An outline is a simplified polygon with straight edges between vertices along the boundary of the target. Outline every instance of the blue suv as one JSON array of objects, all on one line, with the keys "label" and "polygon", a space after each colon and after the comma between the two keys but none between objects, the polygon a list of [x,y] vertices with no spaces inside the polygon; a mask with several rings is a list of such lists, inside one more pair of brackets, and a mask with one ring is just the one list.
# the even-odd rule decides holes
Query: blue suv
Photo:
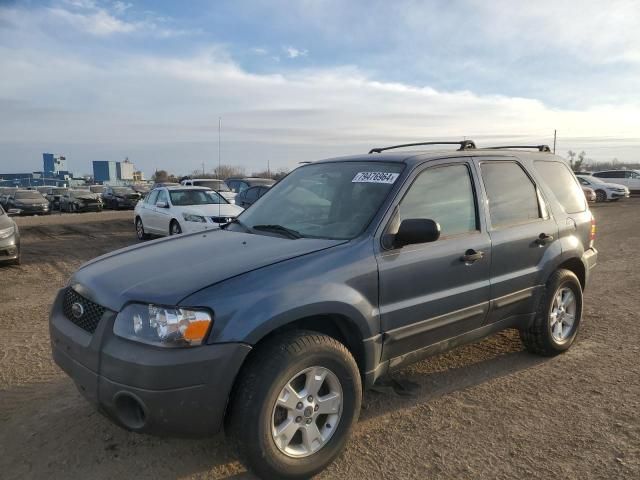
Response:
[{"label": "blue suv", "polygon": [[74,380],[82,394],[110,419],[129,430],[162,434],[211,435],[223,427],[238,446],[245,463],[262,478],[307,478],[322,470],[339,455],[359,414],[363,390],[385,375],[410,363],[506,329],[518,329],[524,345],[532,353],[549,356],[568,350],[577,336],[583,309],[583,291],[598,257],[594,247],[595,223],[579,184],[565,162],[544,146],[479,149],[470,141],[462,141],[458,149],[413,151],[394,147],[374,149],[368,154],[320,161],[298,167],[232,222],[217,230],[156,240],[113,252],[82,265],[56,297],[49,320],[53,358]]}]

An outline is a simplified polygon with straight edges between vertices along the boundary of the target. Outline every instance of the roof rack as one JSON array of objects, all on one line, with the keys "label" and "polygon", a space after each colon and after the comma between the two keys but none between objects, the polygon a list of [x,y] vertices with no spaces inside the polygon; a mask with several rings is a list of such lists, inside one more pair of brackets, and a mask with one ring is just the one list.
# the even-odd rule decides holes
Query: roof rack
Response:
[{"label": "roof rack", "polygon": [[483,149],[536,149],[540,152],[552,153],[551,152],[550,146],[542,144],[543,145],[525,145],[505,146],[483,147]]},{"label": "roof rack", "polygon": [[464,150],[475,149],[476,146],[473,140],[464,140],[462,141],[446,141],[424,142],[405,144],[397,145],[386,147],[382,147],[374,148],[369,151],[369,154],[376,153],[380,153],[387,150],[400,148],[407,147],[429,145],[458,145],[460,146],[459,150]]}]

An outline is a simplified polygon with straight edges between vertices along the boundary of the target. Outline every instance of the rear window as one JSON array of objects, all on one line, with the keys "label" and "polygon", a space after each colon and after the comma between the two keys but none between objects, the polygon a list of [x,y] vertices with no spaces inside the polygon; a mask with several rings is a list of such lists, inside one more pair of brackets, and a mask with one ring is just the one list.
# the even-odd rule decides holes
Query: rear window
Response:
[{"label": "rear window", "polygon": [[567,213],[576,213],[586,211],[586,202],[584,194],[580,186],[575,180],[569,169],[564,163],[552,161],[544,161],[540,160],[534,162],[537,171]]}]

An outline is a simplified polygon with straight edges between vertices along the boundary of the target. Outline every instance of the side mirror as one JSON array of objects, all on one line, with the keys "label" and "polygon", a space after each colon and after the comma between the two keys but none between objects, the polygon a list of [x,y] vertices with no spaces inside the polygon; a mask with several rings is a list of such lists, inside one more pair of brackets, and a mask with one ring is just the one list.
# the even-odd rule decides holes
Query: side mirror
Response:
[{"label": "side mirror", "polygon": [[407,245],[424,243],[436,241],[440,236],[440,226],[436,221],[429,219],[404,219],[401,223],[392,245],[396,248],[401,248]]},{"label": "side mirror", "polygon": [[162,201],[158,201],[157,203],[156,201],[156,207],[161,208],[167,208],[169,207],[167,203]]},{"label": "side mirror", "polygon": [[17,209],[10,209],[7,211],[7,215],[10,216],[17,216],[20,214],[21,210]]}]

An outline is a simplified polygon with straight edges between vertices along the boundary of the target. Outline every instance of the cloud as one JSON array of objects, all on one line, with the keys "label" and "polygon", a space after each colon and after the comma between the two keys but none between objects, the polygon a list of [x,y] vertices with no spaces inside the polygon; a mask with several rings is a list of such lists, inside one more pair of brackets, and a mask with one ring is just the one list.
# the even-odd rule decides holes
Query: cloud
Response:
[{"label": "cloud", "polygon": [[308,54],[308,50],[304,49],[298,49],[294,47],[290,46],[286,47],[283,48],[283,49],[287,56],[289,58],[306,57]]},{"label": "cloud", "polygon": [[139,25],[132,23],[125,22],[111,15],[107,11],[100,9],[90,13],[74,13],[64,9],[58,8],[50,8],[49,12],[53,20],[63,22],[76,29],[94,35],[103,36],[118,33],[129,33],[138,29]]}]

